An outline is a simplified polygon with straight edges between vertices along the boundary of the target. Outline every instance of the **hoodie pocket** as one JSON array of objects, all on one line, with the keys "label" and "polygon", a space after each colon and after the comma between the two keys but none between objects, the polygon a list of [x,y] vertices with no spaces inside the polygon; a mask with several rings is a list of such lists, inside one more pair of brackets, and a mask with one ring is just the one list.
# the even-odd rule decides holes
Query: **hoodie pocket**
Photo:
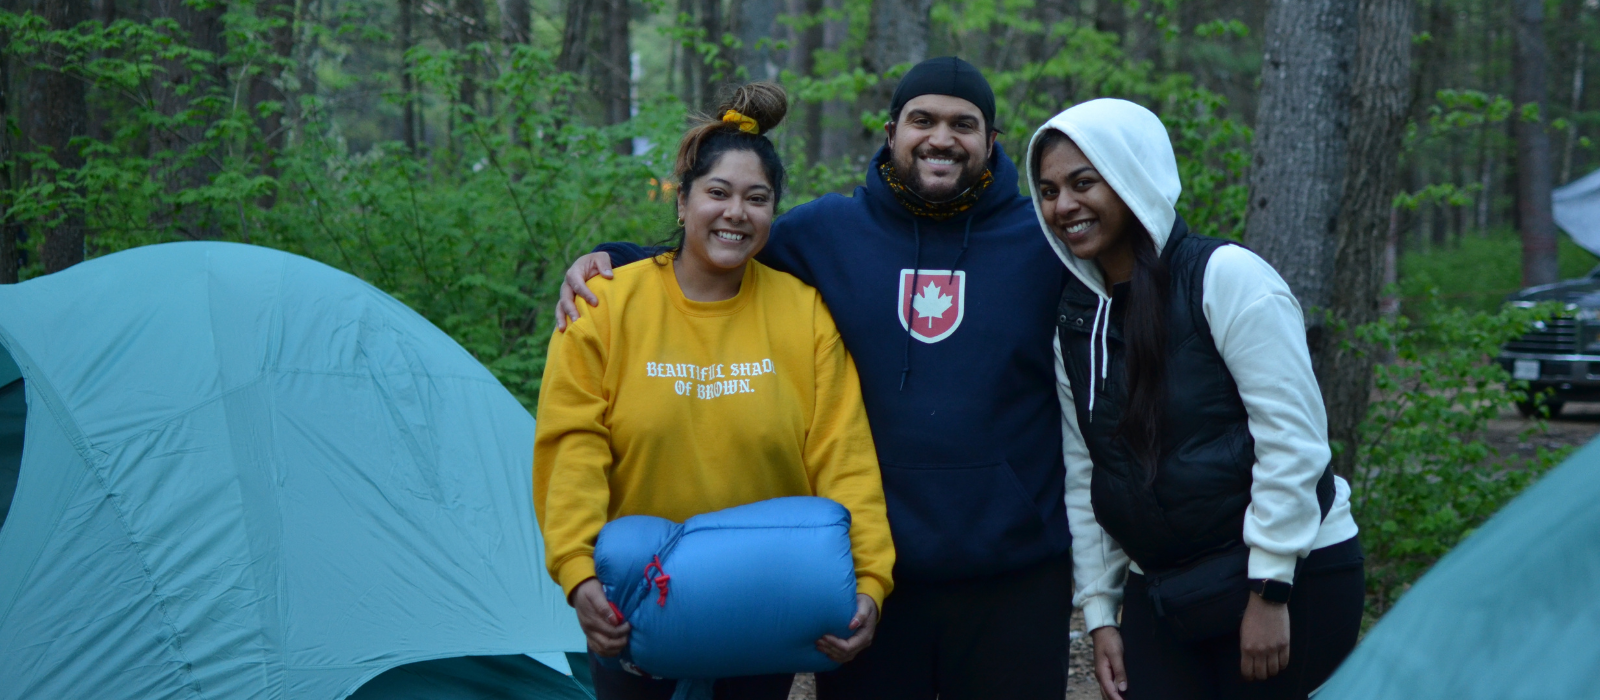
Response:
[{"label": "hoodie pocket", "polygon": [[1052,551],[1044,520],[1008,463],[1002,461],[972,464],[881,464],[888,514],[897,556],[896,576],[924,580],[954,579],[1000,573],[1042,560]]}]

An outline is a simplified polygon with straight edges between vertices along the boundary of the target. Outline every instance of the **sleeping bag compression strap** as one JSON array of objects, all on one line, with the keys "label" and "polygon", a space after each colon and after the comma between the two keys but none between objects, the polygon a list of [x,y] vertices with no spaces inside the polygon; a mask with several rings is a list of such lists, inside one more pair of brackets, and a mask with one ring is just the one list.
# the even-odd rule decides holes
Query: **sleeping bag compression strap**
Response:
[{"label": "sleeping bag compression strap", "polygon": [[[668,587],[671,577],[663,570],[660,560],[660,556],[656,555],[651,563],[647,564],[644,570],[644,576],[646,580],[652,582],[659,591],[658,606],[665,607],[666,600],[668,593]],[[651,569],[655,569],[658,573],[653,579],[650,575]]]},{"label": "sleeping bag compression strap", "polygon": [[[622,612],[635,613],[653,588],[659,589],[658,605],[664,607],[667,594],[667,588],[670,578],[661,566],[662,559],[668,556],[683,536],[683,525],[675,525],[672,534],[660,549],[645,566],[640,578],[620,592],[619,599],[614,602],[615,607],[619,608],[619,616]],[[657,571],[657,576],[651,577],[651,570]]]}]

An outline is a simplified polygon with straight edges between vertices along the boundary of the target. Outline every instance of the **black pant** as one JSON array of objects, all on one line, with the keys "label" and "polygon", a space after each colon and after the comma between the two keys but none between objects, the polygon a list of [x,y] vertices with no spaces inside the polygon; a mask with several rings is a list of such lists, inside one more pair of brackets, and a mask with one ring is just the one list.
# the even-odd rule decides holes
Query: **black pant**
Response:
[{"label": "black pant", "polygon": [[[595,687],[597,700],[669,700],[675,691],[677,681],[641,676],[602,665],[592,651],[589,655],[589,666]],[[786,700],[793,682],[793,673],[720,679],[715,682],[713,692],[715,700]]]},{"label": "black pant", "polygon": [[873,645],[839,670],[817,675],[818,700],[966,700],[970,699],[1061,700],[1066,690],[1065,668],[1071,607],[1071,565],[1062,557],[1016,572],[986,578],[937,583],[899,582],[886,603]]},{"label": "black pant", "polygon": [[1155,614],[1145,588],[1143,575],[1131,574],[1125,587],[1121,630],[1128,687],[1125,700],[1303,700],[1326,680],[1355,646],[1365,597],[1360,544],[1355,538],[1314,551],[1301,563],[1290,602],[1290,662],[1280,673],[1264,681],[1246,682],[1240,672],[1241,652],[1238,632],[1195,643],[1178,643]]}]

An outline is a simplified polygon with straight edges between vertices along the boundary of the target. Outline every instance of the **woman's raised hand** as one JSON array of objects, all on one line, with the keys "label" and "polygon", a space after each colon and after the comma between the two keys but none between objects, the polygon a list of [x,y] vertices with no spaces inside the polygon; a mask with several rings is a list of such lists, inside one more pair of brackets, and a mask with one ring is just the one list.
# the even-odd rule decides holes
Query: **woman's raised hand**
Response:
[{"label": "woman's raised hand", "polygon": [[849,639],[842,639],[833,635],[826,635],[816,642],[816,648],[836,663],[844,664],[852,660],[872,643],[879,617],[878,607],[873,599],[865,594],[857,594],[857,610],[848,627],[855,632]]},{"label": "woman's raised hand", "polygon": [[1123,646],[1119,628],[1111,626],[1104,626],[1091,631],[1091,637],[1094,648],[1095,672],[1103,700],[1123,700],[1121,693],[1127,690],[1127,680],[1124,664]]},{"label": "woman's raised hand", "polygon": [[599,656],[608,657],[617,657],[627,645],[631,626],[626,622],[621,620],[605,597],[603,586],[597,578],[591,578],[579,584],[574,590],[571,603],[577,612],[579,624],[586,636],[589,650]]},{"label": "woman's raised hand", "polygon": [[598,306],[598,299],[588,287],[586,281],[598,275],[610,279],[613,275],[610,255],[601,251],[580,256],[567,271],[560,289],[556,323],[558,330],[564,331],[570,321],[576,321],[580,316],[575,304],[575,296],[582,296],[592,306]]}]

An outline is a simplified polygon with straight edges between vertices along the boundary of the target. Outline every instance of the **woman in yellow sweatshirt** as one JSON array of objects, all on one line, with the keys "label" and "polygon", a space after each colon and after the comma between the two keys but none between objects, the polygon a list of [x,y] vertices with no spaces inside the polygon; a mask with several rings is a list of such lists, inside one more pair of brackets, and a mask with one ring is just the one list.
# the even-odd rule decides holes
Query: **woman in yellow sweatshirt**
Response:
[{"label": "woman in yellow sweatshirt", "polygon": [[[538,409],[534,467],[534,503],[546,544],[548,569],[575,607],[593,655],[616,656],[626,644],[629,627],[615,616],[595,575],[594,544],[603,524],[620,517],[642,513],[681,522],[690,516],[782,496],[813,495],[830,498],[849,508],[859,604],[849,640],[826,636],[816,646],[836,662],[847,662],[870,643],[883,599],[892,589],[893,551],[878,466],[853,363],[817,290],[751,259],[765,245],[784,182],[784,166],[764,133],[781,122],[787,106],[782,89],[768,82],[742,86],[717,115],[687,132],[677,153],[679,245],[662,256],[618,268],[611,279],[590,281],[599,303],[551,340]],[[668,697],[672,684],[606,670],[590,659],[601,698]],[[785,698],[790,684],[786,676],[721,680],[720,696]]]}]

